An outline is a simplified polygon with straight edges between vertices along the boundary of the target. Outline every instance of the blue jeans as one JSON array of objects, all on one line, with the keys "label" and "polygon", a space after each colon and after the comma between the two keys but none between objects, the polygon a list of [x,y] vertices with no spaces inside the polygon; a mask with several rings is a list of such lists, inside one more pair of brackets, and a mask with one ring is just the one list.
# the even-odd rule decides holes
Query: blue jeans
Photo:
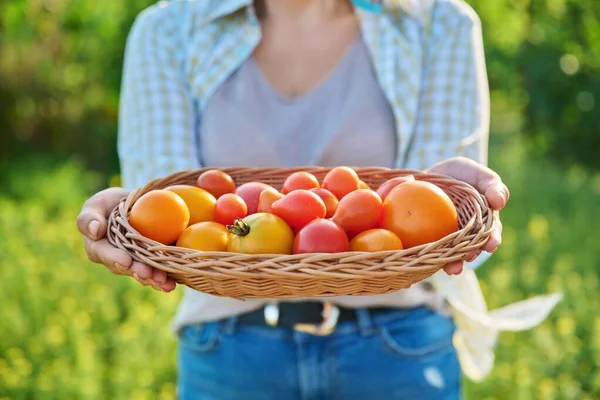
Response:
[{"label": "blue jeans", "polygon": [[198,399],[203,400],[318,400],[322,399],[359,400],[399,399],[446,400],[460,399],[461,374],[456,352],[452,344],[454,325],[451,319],[423,307],[411,309],[390,311],[372,316],[365,310],[357,310],[358,321],[340,323],[335,332],[328,336],[314,336],[289,329],[245,325],[237,324],[236,318],[215,322],[188,326],[180,332],[178,398],[182,400]]}]

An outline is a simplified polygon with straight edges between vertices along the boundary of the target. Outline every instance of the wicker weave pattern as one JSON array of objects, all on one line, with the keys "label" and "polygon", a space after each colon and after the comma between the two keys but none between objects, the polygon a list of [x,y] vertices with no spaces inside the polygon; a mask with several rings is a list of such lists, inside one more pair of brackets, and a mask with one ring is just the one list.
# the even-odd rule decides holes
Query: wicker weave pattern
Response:
[{"label": "wicker weave pattern", "polygon": [[[136,260],[167,272],[176,282],[209,294],[239,298],[280,298],[323,297],[345,295],[371,295],[387,293],[408,287],[432,275],[449,262],[464,259],[468,253],[482,248],[493,229],[493,215],[484,197],[467,184],[444,176],[406,170],[392,170],[385,168],[355,168],[361,179],[374,188],[390,178],[413,173],[416,179],[428,181],[439,186],[450,196],[458,210],[460,230],[436,242],[400,251],[389,251],[373,253],[352,252],[327,254],[269,255],[254,255],[220,252],[199,252],[195,250],[166,246],[143,237],[128,224],[127,217],[135,201],[146,192],[176,184],[195,184],[197,177],[206,169],[176,173],[163,179],[155,180],[133,192],[114,209],[109,219],[108,239],[114,245],[127,251]],[[279,189],[287,176],[296,171],[309,171],[321,181],[330,168],[230,168],[222,169],[233,178],[237,185],[253,181],[265,182]]]}]

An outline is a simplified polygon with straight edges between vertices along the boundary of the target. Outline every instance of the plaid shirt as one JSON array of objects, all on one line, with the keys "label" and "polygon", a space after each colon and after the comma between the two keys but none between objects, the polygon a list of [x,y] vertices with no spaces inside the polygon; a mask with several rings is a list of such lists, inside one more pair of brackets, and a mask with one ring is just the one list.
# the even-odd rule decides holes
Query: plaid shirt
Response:
[{"label": "plaid shirt", "polygon": [[[243,62],[251,55],[261,36],[260,27],[250,0],[177,0],[158,3],[141,13],[134,24],[127,41],[121,99],[118,143],[123,184],[130,189],[142,186],[149,180],[182,170],[202,167],[198,141],[199,125],[204,105],[220,84]],[[442,160],[455,156],[465,156],[486,164],[489,117],[489,96],[479,20],[475,13],[461,0],[390,0],[386,1],[354,0],[355,7],[378,80],[395,116],[398,148],[397,168],[424,169]]]}]

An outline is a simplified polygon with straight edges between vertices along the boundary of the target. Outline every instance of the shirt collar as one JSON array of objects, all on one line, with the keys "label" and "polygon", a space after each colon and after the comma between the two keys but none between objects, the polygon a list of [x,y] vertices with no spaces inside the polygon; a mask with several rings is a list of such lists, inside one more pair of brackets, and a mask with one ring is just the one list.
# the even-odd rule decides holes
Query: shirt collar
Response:
[{"label": "shirt collar", "polygon": [[[423,20],[427,15],[435,0],[352,0],[354,6],[367,12],[379,14],[377,13],[400,10],[418,19]],[[233,13],[243,8],[252,7],[254,1],[250,0],[209,0],[207,7],[209,11],[208,16],[208,20],[215,20]]]}]

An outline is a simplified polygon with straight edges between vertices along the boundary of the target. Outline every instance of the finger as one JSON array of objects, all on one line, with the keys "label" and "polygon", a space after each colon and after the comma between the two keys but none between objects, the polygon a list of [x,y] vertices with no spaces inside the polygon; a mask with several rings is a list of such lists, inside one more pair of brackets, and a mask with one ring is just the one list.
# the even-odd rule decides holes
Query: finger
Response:
[{"label": "finger", "polygon": [[167,293],[171,292],[175,289],[176,285],[176,282],[171,278],[167,278],[166,282],[161,285],[161,288],[163,292]]},{"label": "finger", "polygon": [[153,287],[158,290],[166,293],[170,292],[175,289],[176,285],[174,280],[168,277],[166,272],[158,269],[154,268],[152,272],[152,281],[156,283]]},{"label": "finger", "polygon": [[496,213],[495,217],[495,228],[487,242],[485,244],[483,248],[486,252],[491,253],[495,252],[501,244],[502,240],[502,232],[503,228],[502,224],[498,215]]},{"label": "finger", "polygon": [[127,197],[128,193],[125,189],[119,188],[109,188],[97,193],[85,202],[77,219],[77,225],[80,232],[85,236],[91,239],[103,238],[106,233],[107,223],[107,219],[110,213],[123,197]]},{"label": "finger", "polygon": [[463,269],[463,266],[464,262],[462,261],[456,261],[448,264],[443,267],[444,271],[449,275],[457,275],[461,273]]},{"label": "finger", "polygon": [[475,260],[481,253],[481,251],[474,251],[470,253],[469,253],[465,259],[467,262],[471,262]]},{"label": "finger", "polygon": [[101,263],[105,265],[122,269],[130,267],[133,261],[130,255],[126,252],[113,246],[113,245],[109,243],[107,239],[103,239],[96,241],[90,239],[84,236],[84,243],[89,260],[96,263]]},{"label": "finger", "polygon": [[488,186],[481,186],[485,188],[479,192],[483,193],[491,207],[495,210],[500,210],[505,207],[508,201],[510,195],[507,187],[500,181],[492,181]]},{"label": "finger", "polygon": [[150,284],[148,280],[146,279],[141,278],[137,273],[133,272],[132,275],[133,278],[137,281],[144,286],[148,286]]},{"label": "finger", "polygon": [[[506,204],[510,196],[510,193],[507,187],[502,181],[501,177],[494,171],[489,168],[470,160],[477,172],[473,181],[473,182],[466,181],[469,183],[481,193],[484,194],[490,205],[494,210],[501,210]],[[467,176],[470,174],[464,174]]]},{"label": "finger", "polygon": [[137,276],[136,280],[137,279],[142,283],[141,281],[147,282],[150,281],[153,275],[153,268],[145,264],[135,261],[134,261],[131,267],[132,274],[138,275]]},{"label": "finger", "polygon": [[166,272],[155,268],[152,271],[152,278],[151,276],[152,281],[160,285],[161,285],[166,282],[167,278],[167,276]]}]

